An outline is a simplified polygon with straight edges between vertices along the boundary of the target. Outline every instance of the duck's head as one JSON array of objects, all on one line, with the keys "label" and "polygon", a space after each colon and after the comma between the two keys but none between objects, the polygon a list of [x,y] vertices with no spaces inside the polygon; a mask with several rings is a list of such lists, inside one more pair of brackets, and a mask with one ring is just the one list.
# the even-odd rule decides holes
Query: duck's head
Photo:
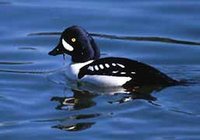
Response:
[{"label": "duck's head", "polygon": [[95,43],[92,37],[82,28],[78,26],[72,26],[68,28],[62,33],[62,34],[60,38],[59,43],[53,50],[49,52],[49,55],[53,55],[53,56],[61,54],[67,54],[71,56],[73,62],[86,62],[86,61],[98,59],[100,57],[100,53],[98,48]]}]

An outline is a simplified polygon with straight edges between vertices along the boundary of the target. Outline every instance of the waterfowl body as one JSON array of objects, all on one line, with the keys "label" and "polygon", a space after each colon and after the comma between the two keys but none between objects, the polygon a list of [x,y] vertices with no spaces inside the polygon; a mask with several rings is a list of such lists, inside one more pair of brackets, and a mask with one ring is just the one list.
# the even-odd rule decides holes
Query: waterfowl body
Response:
[{"label": "waterfowl body", "polygon": [[61,54],[65,54],[70,55],[72,59],[71,58],[72,63],[68,67],[67,72],[71,79],[83,82],[91,83],[101,87],[119,87],[117,86],[124,87],[142,86],[151,85],[165,85],[167,86],[179,83],[165,74],[154,68],[146,64],[136,61],[125,58],[116,57],[112,57],[100,58],[100,52],[93,38],[82,28],[78,26],[71,26],[64,31],[61,36],[58,46],[53,49],[53,50],[49,52],[49,55],[53,55],[53,56]]}]

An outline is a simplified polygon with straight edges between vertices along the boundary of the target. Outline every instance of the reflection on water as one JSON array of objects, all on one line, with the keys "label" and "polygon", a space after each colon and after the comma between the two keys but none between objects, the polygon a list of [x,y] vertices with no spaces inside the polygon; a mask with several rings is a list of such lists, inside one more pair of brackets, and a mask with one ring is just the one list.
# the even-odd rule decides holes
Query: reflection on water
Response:
[{"label": "reflection on water", "polygon": [[154,103],[152,102],[157,100],[157,98],[151,95],[154,91],[159,91],[165,88],[166,87],[154,86],[146,86],[144,87],[138,87],[134,88],[130,91],[128,91],[125,95],[125,96],[118,100],[114,101],[110,101],[110,103],[122,103],[132,101],[138,99],[142,99],[147,101],[151,103]]},{"label": "reflection on water", "polygon": [[52,97],[51,101],[56,101],[60,104],[56,107],[56,109],[61,110],[78,110],[91,107],[94,106],[95,106],[96,103],[92,100],[96,95],[91,93],[87,91],[84,91],[74,90],[72,88],[73,96],[69,97]]},{"label": "reflection on water", "polygon": [[54,128],[55,128],[66,131],[79,131],[84,130],[89,128],[96,123],[90,122],[86,122],[84,123],[79,123],[71,125],[58,125],[51,127]]},{"label": "reflection on water", "polygon": [[[129,0],[125,1],[107,0],[98,1],[86,0],[82,1],[56,0],[27,0],[0,0],[0,103],[0,140],[10,140],[15,139],[24,140],[42,139],[40,140],[92,139],[90,138],[115,140],[122,139],[160,139],[200,139],[200,131],[199,127],[200,117],[200,96],[199,92],[200,88],[200,51],[199,38],[200,34],[199,29],[200,1],[194,0],[175,0],[167,1],[157,0],[153,1],[143,0]],[[50,80],[49,75],[53,74],[59,70],[64,69],[62,57],[51,57],[47,54],[51,48],[55,47],[60,35],[60,31],[74,24],[80,25],[95,37],[96,42],[104,55],[103,57],[112,56],[124,57],[143,62],[157,68],[175,79],[185,79],[191,81],[188,85],[169,87],[145,87],[135,88],[131,90],[121,90],[115,89],[108,91],[101,89],[100,91],[89,89],[85,89],[80,86],[74,86],[65,82],[64,76],[55,75],[57,80]],[[34,35],[26,36],[31,33],[39,33]],[[66,58],[66,64],[70,60]],[[54,34],[50,31],[56,31]]]},{"label": "reflection on water", "polygon": [[4,5],[11,4],[11,2],[4,1],[0,1],[0,5]]},{"label": "reflection on water", "polygon": [[[58,110],[79,110],[87,108],[89,108],[96,105],[96,103],[92,100],[96,95],[93,94],[87,91],[84,91],[74,90],[72,88],[73,96],[69,97],[52,97],[51,101],[55,101],[59,103],[58,104],[56,108]],[[52,128],[56,128],[67,131],[79,131],[84,130],[90,128],[93,124],[94,126],[95,122],[87,122],[87,119],[92,118],[97,117],[101,114],[95,113],[97,114],[82,114],[71,117],[70,118],[70,122],[68,120],[67,123],[72,123],[71,122],[72,120],[74,121],[81,120],[85,122],[79,122],[72,124],[66,124],[65,125],[66,121],[62,122],[62,124],[59,124],[52,127]],[[86,118],[86,121],[83,120],[85,120]]]},{"label": "reflection on water", "polygon": [[[56,107],[54,108],[57,110],[68,111],[79,110],[83,110],[89,108],[90,108],[96,105],[96,102],[93,100],[98,96],[100,96],[99,92],[95,93],[91,93],[90,91],[84,91],[75,89],[71,89],[73,95],[68,97],[66,96],[63,97],[55,96],[51,98],[51,101],[56,102],[58,103]],[[152,104],[153,105],[157,105],[157,104],[153,102],[157,100],[158,99],[151,94],[155,91],[160,91],[166,87],[154,86],[147,86],[145,87],[136,87],[132,89],[128,89],[124,94],[120,91],[115,93],[116,94],[107,93],[106,95],[114,96],[115,97],[108,101],[109,104],[120,104],[125,103],[139,99],[145,100]],[[92,114],[79,114],[74,116],[68,117],[65,119],[61,119],[63,120],[58,122],[60,123],[51,127],[54,128],[60,129],[66,131],[79,131],[87,129],[92,127],[96,122],[93,118],[95,118],[101,116],[101,114],[99,113],[96,113]],[[88,122],[88,119],[92,119],[92,120]],[[101,96],[103,96],[102,93]]]},{"label": "reflection on water", "polygon": [[33,62],[19,62],[13,61],[15,62],[0,62],[0,65],[20,65],[33,64]]},{"label": "reflection on water", "polygon": [[[147,41],[156,42],[169,43],[178,44],[191,45],[195,45],[199,46],[200,44],[200,42],[189,41],[185,40],[180,40],[171,38],[163,37],[157,37],[153,36],[155,37],[149,36],[150,37],[145,36],[147,37],[137,36],[126,36],[112,35],[106,34],[92,33],[88,33],[92,36],[101,38],[112,39],[122,40],[135,41]],[[61,35],[61,32],[42,32],[38,33],[31,33],[27,35],[30,36],[37,36],[44,35],[42,36],[48,35],[46,36],[53,35]]]}]

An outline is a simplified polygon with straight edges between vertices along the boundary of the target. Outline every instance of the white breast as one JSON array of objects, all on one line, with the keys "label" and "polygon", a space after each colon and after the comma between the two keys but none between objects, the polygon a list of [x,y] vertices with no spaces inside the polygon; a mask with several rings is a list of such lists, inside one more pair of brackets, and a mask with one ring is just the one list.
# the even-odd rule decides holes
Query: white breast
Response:
[{"label": "white breast", "polygon": [[70,64],[67,68],[66,74],[69,78],[74,80],[78,80],[78,74],[80,69],[86,65],[87,65],[93,62],[93,60],[88,61],[83,63],[78,63]]},{"label": "white breast", "polygon": [[117,87],[121,86],[127,82],[131,80],[131,78],[130,77],[120,76],[115,76],[99,75],[85,75],[83,78],[79,79],[78,78],[78,74],[80,69],[86,65],[91,63],[94,61],[92,60],[82,63],[79,63],[71,64],[68,66],[68,70],[66,72],[67,77],[71,79],[71,80],[75,80],[77,81],[89,83],[93,85],[95,85],[99,87]]}]

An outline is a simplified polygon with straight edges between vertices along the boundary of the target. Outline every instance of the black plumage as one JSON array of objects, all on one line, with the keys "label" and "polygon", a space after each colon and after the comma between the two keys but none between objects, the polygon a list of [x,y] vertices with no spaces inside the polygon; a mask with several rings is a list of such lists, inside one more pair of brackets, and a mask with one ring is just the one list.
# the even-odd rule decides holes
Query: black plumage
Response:
[{"label": "black plumage", "polygon": [[[180,82],[173,79],[156,69],[146,64],[133,60],[132,60],[125,58],[114,57],[100,58],[100,52],[93,38],[82,28],[78,26],[71,26],[64,31],[61,36],[58,46],[52,50],[49,54],[50,55],[67,54],[71,56],[73,64],[74,63],[83,63],[88,62],[93,59],[93,62],[86,65],[79,69],[78,78],[81,79],[85,76],[88,75],[102,75],[111,76],[126,77],[130,77],[131,80],[130,80],[123,85],[121,86],[126,87],[133,86],[156,85],[163,85],[167,86],[179,84]],[[62,40],[64,39],[67,43],[69,45],[74,49],[71,50],[67,50],[63,45]],[[71,40],[75,38],[75,41]]]},{"label": "black plumage", "polygon": [[[171,78],[165,74],[154,68],[146,64],[136,61],[125,58],[113,57],[106,57],[108,58],[103,58],[96,60],[89,64],[81,68],[79,74],[78,73],[78,78],[80,79],[87,75],[99,75],[116,76],[129,77],[132,79],[126,83],[126,86],[128,86],[128,84],[137,86],[146,85],[171,85],[177,83],[177,81]],[[98,66],[98,70],[94,68]],[[102,68],[100,67],[103,66]],[[107,68],[106,66],[107,64]]]}]

